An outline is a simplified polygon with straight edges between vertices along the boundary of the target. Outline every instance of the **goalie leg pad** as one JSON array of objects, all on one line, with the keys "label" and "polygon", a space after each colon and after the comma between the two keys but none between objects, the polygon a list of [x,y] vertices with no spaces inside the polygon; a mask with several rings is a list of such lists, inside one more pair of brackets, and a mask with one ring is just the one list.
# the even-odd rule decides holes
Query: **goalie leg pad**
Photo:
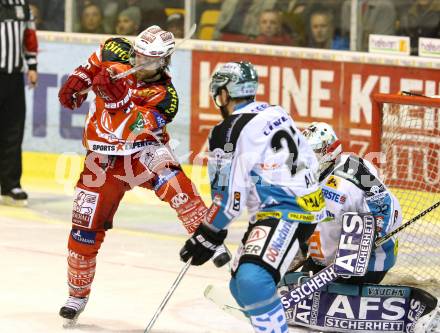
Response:
[{"label": "goalie leg pad", "polygon": [[[403,332],[408,333],[415,332],[415,326],[419,319],[433,310],[437,304],[437,300],[430,294],[420,289],[403,286],[369,284],[361,285],[350,285],[338,283],[330,283],[326,288],[311,294],[299,303],[291,305],[285,309],[289,324],[305,326],[317,330],[343,332]],[[300,273],[292,273],[292,280],[286,275],[285,286],[279,288],[279,292],[283,294],[296,287],[299,280],[294,279],[302,278]]]}]

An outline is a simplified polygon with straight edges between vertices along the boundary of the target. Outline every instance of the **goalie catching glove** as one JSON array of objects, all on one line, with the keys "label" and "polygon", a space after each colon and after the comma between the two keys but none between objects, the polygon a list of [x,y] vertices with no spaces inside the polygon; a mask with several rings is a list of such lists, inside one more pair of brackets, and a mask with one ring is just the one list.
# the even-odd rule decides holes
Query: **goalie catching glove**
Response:
[{"label": "goalie catching glove", "polygon": [[217,232],[213,230],[208,226],[202,223],[197,229],[191,237],[185,243],[183,247],[180,252],[180,256],[182,261],[186,262],[192,258],[191,264],[197,266],[202,265],[212,257],[217,249],[223,244],[223,242],[227,235],[227,230],[221,230]]},{"label": "goalie catching glove", "polygon": [[112,111],[124,111],[129,107],[131,103],[131,99],[132,91],[128,86],[125,79],[112,80],[113,71],[109,68],[104,68],[94,77],[92,88],[96,95],[100,97],[104,100],[104,106],[107,110]]}]

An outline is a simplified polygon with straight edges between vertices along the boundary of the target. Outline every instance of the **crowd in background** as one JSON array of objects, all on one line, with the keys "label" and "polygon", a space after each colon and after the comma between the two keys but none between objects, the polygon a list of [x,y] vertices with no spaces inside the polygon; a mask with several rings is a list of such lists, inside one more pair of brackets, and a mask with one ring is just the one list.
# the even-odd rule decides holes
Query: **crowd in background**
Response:
[{"label": "crowd in background", "polygon": [[[198,25],[196,38],[203,39],[254,43],[344,50],[349,49],[351,0],[194,0],[195,20]],[[137,0],[74,0],[74,25],[72,30],[76,32],[125,35],[135,35],[146,27],[155,24],[173,32],[177,38],[182,38],[184,29],[184,0],[159,0],[155,1]],[[357,50],[368,51],[368,34],[401,35],[411,37],[411,53],[416,55],[419,37],[440,38],[440,0],[358,0],[358,9]],[[30,0],[38,30],[47,30],[64,31],[64,0]]]}]

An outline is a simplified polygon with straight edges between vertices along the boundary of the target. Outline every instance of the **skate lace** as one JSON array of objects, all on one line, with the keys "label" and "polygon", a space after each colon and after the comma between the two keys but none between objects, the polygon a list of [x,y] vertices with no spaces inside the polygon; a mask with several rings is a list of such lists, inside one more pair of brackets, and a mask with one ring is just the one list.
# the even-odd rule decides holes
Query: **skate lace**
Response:
[{"label": "skate lace", "polygon": [[65,307],[67,307],[76,310],[74,311],[79,311],[83,309],[87,303],[88,299],[88,297],[82,298],[72,297],[74,296],[69,296],[68,300],[66,302]]}]

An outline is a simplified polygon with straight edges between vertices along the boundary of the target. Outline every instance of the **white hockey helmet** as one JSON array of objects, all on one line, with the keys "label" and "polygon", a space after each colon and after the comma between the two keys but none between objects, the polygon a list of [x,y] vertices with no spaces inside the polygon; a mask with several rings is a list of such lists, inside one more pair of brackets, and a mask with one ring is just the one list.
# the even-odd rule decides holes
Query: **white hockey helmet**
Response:
[{"label": "white hockey helmet", "polygon": [[145,68],[150,70],[157,69],[168,66],[169,61],[169,56],[174,52],[175,44],[174,35],[170,32],[164,30],[157,25],[153,25],[141,32],[135,39],[133,47],[136,65],[150,63]]},{"label": "white hockey helmet", "polygon": [[310,126],[303,131],[303,134],[307,140],[309,144],[314,151],[320,165],[320,170],[321,172],[327,169],[342,152],[342,145],[333,129],[329,124],[322,122],[313,122]]}]

